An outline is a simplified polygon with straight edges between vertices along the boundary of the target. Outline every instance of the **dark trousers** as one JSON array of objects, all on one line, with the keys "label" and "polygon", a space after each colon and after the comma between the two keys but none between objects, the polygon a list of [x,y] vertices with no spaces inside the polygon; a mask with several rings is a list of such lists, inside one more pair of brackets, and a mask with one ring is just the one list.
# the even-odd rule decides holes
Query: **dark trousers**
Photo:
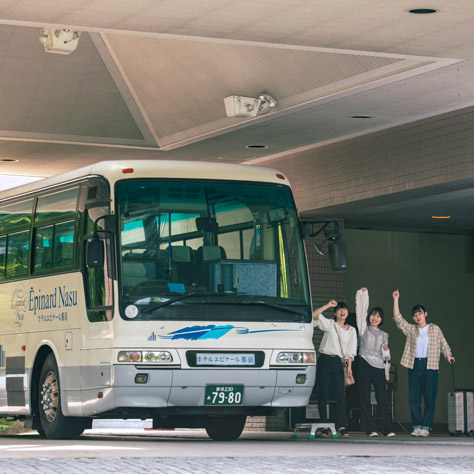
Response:
[{"label": "dark trousers", "polygon": [[[435,404],[437,395],[438,383],[438,370],[429,370],[426,368],[427,364],[427,358],[418,359],[416,358],[414,362],[414,368],[408,370],[409,392],[409,403],[411,414],[413,428],[421,428],[430,431],[433,424]],[[423,395],[424,405],[424,412],[422,417],[421,406],[421,399]]]},{"label": "dark trousers", "polygon": [[380,422],[382,433],[386,435],[391,432],[390,422],[389,421],[386,397],[386,386],[385,373],[384,369],[376,368],[370,365],[367,361],[360,357],[360,362],[358,372],[358,383],[360,399],[361,417],[362,424],[367,434],[373,432],[377,432],[377,424],[372,414],[371,397],[371,386],[373,383],[380,418]]},{"label": "dark trousers", "polygon": [[317,370],[318,396],[318,406],[321,422],[328,422],[327,411],[327,405],[329,394],[329,389],[332,385],[336,402],[336,422],[335,420],[336,429],[346,426],[346,408],[344,386],[344,378],[342,362],[340,357],[321,354],[318,360]]}]

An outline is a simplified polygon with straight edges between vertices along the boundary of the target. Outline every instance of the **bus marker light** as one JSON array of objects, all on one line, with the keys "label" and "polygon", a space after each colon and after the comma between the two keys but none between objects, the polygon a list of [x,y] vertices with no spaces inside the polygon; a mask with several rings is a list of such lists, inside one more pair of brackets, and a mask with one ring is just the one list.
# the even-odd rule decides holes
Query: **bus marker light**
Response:
[{"label": "bus marker light", "polygon": [[146,384],[148,380],[148,374],[137,374],[135,377],[135,383],[140,384]]},{"label": "bus marker light", "polygon": [[103,399],[103,392],[98,392],[97,394],[97,398],[99,399]]},{"label": "bus marker light", "polygon": [[122,171],[123,174],[133,173],[134,171],[134,169],[132,168],[124,168]]},{"label": "bus marker light", "polygon": [[298,374],[296,377],[296,384],[304,384],[306,380],[306,374]]},{"label": "bus marker light", "polygon": [[24,345],[20,347],[22,348],[21,349],[22,351],[26,351],[26,346]]}]

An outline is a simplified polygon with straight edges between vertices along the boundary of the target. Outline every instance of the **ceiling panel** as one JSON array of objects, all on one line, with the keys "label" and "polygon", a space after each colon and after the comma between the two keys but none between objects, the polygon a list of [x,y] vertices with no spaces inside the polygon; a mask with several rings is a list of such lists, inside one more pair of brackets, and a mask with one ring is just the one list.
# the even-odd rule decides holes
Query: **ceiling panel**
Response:
[{"label": "ceiling panel", "polygon": [[0,25],[0,136],[10,138],[108,144],[135,145],[146,145],[144,135],[138,126],[114,78],[110,74],[89,35],[82,34],[77,50],[71,55],[47,54],[39,41],[40,29],[16,26]]},{"label": "ceiling panel", "polygon": [[[358,92],[362,88],[375,88],[381,83],[412,75],[420,74],[455,62],[449,59],[377,54],[365,52],[295,47],[281,45],[257,44],[162,37],[150,37],[106,34],[105,40],[153,129],[160,148],[170,149],[249,125],[254,125],[260,121],[273,119],[284,113],[293,113],[303,108],[314,106],[317,101],[333,99]],[[277,100],[277,107],[267,115],[249,119],[226,117],[223,98],[232,95],[256,97],[262,92],[267,92]]]}]

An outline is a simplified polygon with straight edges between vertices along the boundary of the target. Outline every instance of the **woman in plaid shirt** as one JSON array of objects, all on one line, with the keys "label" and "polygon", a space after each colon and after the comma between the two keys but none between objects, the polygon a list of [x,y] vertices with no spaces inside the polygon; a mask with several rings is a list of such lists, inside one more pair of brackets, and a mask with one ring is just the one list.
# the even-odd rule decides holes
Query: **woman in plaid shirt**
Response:
[{"label": "woman in plaid shirt", "polygon": [[[409,323],[401,316],[399,308],[399,290],[392,292],[393,300],[393,309],[394,319],[398,328],[406,335],[406,342],[400,365],[408,368],[409,394],[409,400],[413,429],[412,436],[429,436],[433,423],[435,403],[437,394],[439,362],[441,352],[450,363],[454,362],[451,350],[439,326],[432,323],[428,324],[426,320],[428,313],[422,305],[415,305],[411,312],[415,325]],[[421,412],[421,398],[423,394],[424,404],[424,413]]]}]

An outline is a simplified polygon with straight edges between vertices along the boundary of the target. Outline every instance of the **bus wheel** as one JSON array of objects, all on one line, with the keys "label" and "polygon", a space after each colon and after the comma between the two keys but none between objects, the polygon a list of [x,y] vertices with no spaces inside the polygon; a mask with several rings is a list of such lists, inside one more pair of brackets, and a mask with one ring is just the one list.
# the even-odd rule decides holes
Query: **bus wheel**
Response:
[{"label": "bus wheel", "polygon": [[70,439],[74,438],[82,433],[85,426],[84,419],[80,418],[64,416],[61,409],[60,386],[59,374],[57,364],[54,355],[50,354],[46,359],[40,374],[39,389],[39,408],[41,425],[42,429],[38,431],[49,439]]},{"label": "bus wheel", "polygon": [[206,431],[210,438],[216,441],[232,441],[238,438],[242,433],[246,420],[246,415],[227,415],[229,416],[210,417],[206,427]]}]

